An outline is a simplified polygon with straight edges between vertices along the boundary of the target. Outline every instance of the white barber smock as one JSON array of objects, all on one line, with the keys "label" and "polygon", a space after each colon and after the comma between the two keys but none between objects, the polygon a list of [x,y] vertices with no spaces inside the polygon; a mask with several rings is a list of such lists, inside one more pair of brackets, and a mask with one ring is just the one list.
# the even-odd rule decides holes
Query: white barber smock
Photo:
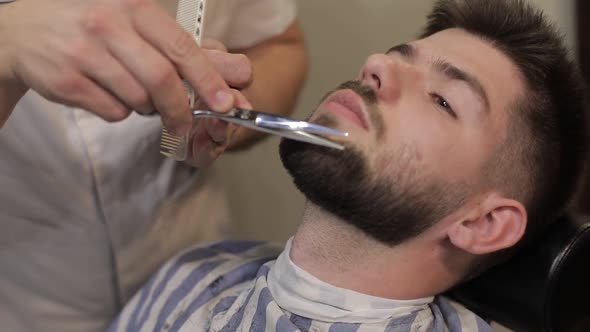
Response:
[{"label": "white barber smock", "polygon": [[[157,217],[165,201],[195,183],[196,171],[159,155],[160,121],[158,117],[143,117],[136,114],[119,123],[107,123],[90,113],[49,102],[31,90],[19,103],[0,133],[0,288],[0,322],[2,331],[103,331],[120,308],[158,267],[164,261],[199,237],[197,224],[212,222],[205,220],[166,220]],[[208,0],[204,31],[205,37],[221,40],[230,48],[245,48],[283,31],[293,20],[296,14],[294,0]],[[167,8],[176,6],[168,2]]]}]

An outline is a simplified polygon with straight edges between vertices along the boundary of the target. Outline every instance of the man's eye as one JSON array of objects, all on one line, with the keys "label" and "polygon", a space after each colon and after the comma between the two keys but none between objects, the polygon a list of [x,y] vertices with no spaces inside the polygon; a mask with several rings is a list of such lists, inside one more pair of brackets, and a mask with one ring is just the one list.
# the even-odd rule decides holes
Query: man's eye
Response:
[{"label": "man's eye", "polygon": [[444,98],[439,95],[435,94],[432,95],[433,100],[437,105],[440,108],[447,112],[454,117],[456,117],[456,114],[451,106]]}]

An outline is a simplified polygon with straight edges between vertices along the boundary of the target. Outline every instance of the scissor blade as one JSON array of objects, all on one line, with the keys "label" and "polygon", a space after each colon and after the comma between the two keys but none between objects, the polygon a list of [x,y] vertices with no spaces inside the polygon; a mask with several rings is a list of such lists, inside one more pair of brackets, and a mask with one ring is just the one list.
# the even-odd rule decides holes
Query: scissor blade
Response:
[{"label": "scissor blade", "polygon": [[258,131],[267,133],[276,136],[308,143],[327,147],[332,148],[339,150],[343,150],[345,149],[344,145],[337,143],[325,138],[301,131],[279,130],[281,129],[270,128],[260,127],[262,126],[251,125],[254,123],[245,123],[233,122],[235,123]]},{"label": "scissor blade", "polygon": [[[315,135],[311,133],[298,130],[287,129],[287,130],[271,127],[266,127],[258,125],[256,121],[250,116],[245,113],[239,112],[231,112],[227,114],[218,113],[206,110],[193,110],[193,117],[212,117],[232,123],[258,131],[267,133],[273,135],[295,140],[336,149],[341,150],[345,149],[344,145],[334,142],[326,138]],[[260,112],[251,111],[258,114],[256,115],[259,116]],[[321,127],[327,129],[333,129],[325,127]],[[327,131],[323,131],[324,135]]]},{"label": "scissor blade", "polygon": [[317,136],[313,134],[301,131],[276,131],[274,134],[282,137],[308,143],[327,147],[332,148],[339,150],[344,150],[345,146],[339,143],[337,143],[325,138]]},{"label": "scissor blade", "polygon": [[324,135],[329,135],[347,137],[348,133],[339,130],[304,121],[301,121],[277,116],[259,113],[256,117],[255,121],[258,126],[277,129],[293,131],[300,131],[308,133]]}]

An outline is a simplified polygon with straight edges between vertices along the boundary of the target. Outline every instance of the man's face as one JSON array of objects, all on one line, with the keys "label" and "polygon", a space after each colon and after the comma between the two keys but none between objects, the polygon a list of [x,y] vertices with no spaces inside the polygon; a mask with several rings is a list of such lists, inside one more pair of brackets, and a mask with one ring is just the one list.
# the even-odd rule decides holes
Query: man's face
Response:
[{"label": "man's face", "polygon": [[462,30],[448,29],[421,40],[392,48],[387,54],[372,55],[367,60],[355,82],[348,83],[325,97],[310,119],[348,132],[350,137],[339,139],[348,147],[344,152],[286,140],[281,143],[281,156],[286,167],[291,173],[297,186],[311,201],[351,223],[382,242],[394,245],[418,234],[435,222],[451,214],[477,193],[482,176],[482,166],[487,162],[506,136],[508,111],[524,90],[517,69],[507,57],[488,43]]}]

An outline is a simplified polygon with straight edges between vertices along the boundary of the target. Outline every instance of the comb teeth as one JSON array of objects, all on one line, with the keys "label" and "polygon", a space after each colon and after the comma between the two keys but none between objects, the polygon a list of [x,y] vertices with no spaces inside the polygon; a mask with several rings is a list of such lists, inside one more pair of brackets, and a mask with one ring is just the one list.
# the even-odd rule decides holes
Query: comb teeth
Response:
[{"label": "comb teeth", "polygon": [[[176,20],[182,28],[190,34],[194,39],[196,43],[200,45],[203,28],[204,15],[205,15],[206,0],[178,0]],[[168,132],[165,127],[162,126],[160,146],[160,153],[175,160],[180,161],[186,160],[187,156],[189,133],[184,136],[177,136]],[[182,81],[188,97],[188,104],[191,109],[194,107],[196,98],[195,92],[187,81]]]},{"label": "comb teeth", "polygon": [[175,160],[180,161],[184,161],[187,156],[188,134],[184,136],[178,136],[171,134],[163,127],[162,132],[160,144],[160,153]]}]

